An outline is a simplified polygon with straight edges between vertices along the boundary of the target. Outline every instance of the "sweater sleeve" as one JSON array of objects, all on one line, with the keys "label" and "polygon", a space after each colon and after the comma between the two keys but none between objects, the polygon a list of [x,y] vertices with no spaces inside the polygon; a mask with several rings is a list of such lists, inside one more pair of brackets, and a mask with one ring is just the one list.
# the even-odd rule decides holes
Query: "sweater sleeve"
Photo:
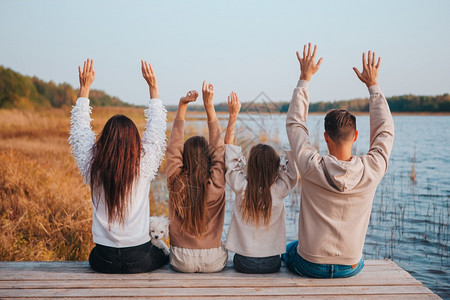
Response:
[{"label": "sweater sleeve", "polygon": [[286,122],[286,128],[289,142],[292,150],[292,154],[298,169],[301,175],[304,176],[308,170],[308,168],[311,164],[307,162],[313,159],[315,155],[319,155],[317,150],[313,147],[311,145],[309,141],[309,134],[306,125],[306,121],[308,112],[309,100],[308,90],[307,90],[309,82],[304,80],[299,80],[297,87],[294,90],[287,115]]},{"label": "sweater sleeve", "polygon": [[276,180],[275,185],[277,189],[277,193],[282,197],[279,198],[284,199],[295,186],[298,180],[298,175],[296,166],[292,156],[292,151],[286,151],[286,161],[284,165],[280,165],[280,169],[278,177]]},{"label": "sweater sleeve", "polygon": [[211,157],[211,177],[212,185],[218,192],[222,192],[225,187],[225,160],[224,162],[225,150],[224,141],[222,137],[219,122],[217,118],[212,121],[208,121],[209,137],[209,150]]},{"label": "sweater sleeve", "polygon": [[95,135],[90,124],[91,120],[90,116],[92,108],[89,105],[89,99],[81,97],[77,99],[76,104],[72,109],[71,113],[69,142],[71,146],[71,150],[78,168],[80,171],[85,183],[88,181],[89,175],[90,163],[92,156],[92,149],[95,142]]},{"label": "sweater sleeve", "polygon": [[173,123],[171,134],[169,138],[167,151],[166,154],[166,167],[167,181],[174,175],[180,172],[183,165],[182,158],[184,138],[184,120],[179,119],[175,119]]},{"label": "sweater sleeve", "polygon": [[144,112],[146,119],[146,124],[142,139],[143,155],[140,166],[141,166],[141,174],[145,177],[153,180],[158,170],[164,155],[166,148],[166,118],[167,112],[160,99],[150,99],[148,103],[148,107]]},{"label": "sweater sleeve", "polygon": [[225,147],[225,161],[226,173],[225,177],[227,183],[234,192],[238,193],[246,189],[247,181],[245,174],[244,169],[246,165],[246,160],[242,153],[241,147],[227,144]]},{"label": "sweater sleeve", "polygon": [[369,162],[369,166],[378,173],[383,176],[387,170],[389,157],[393,146],[394,136],[394,122],[387,102],[378,85],[369,87],[370,97],[369,101],[370,111],[370,148],[366,156]]}]

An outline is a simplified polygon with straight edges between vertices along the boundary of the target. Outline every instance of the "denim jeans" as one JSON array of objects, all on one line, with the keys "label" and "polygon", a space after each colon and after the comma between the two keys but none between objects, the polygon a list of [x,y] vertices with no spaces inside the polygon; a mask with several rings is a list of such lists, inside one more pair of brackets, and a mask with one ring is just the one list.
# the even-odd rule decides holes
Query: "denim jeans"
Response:
[{"label": "denim jeans", "polygon": [[98,244],[91,251],[89,258],[89,263],[92,269],[101,273],[139,273],[152,271],[161,267],[167,263],[169,259],[169,256],[165,255],[162,249],[160,249],[151,244],[151,242],[146,243],[138,246],[122,248],[109,247]]},{"label": "denim jeans", "polygon": [[240,255],[236,253],[233,259],[234,267],[238,272],[252,274],[264,274],[278,272],[281,266],[281,260],[280,255],[271,256],[267,257],[249,257]]},{"label": "denim jeans", "polygon": [[354,276],[359,273],[362,269],[364,265],[364,257],[362,257],[358,264],[354,265],[321,264],[313,263],[308,261],[304,259],[299,255],[297,251],[298,241],[294,241],[287,245],[286,253],[282,254],[282,259],[285,260],[288,269],[294,273],[307,277],[318,278],[339,278],[350,277]]}]

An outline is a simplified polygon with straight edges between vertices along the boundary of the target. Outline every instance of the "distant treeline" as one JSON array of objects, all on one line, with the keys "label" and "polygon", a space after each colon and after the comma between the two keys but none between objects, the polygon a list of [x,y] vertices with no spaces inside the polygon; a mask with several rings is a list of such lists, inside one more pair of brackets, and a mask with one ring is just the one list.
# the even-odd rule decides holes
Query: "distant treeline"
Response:
[{"label": "distant treeline", "polygon": [[[388,97],[387,100],[392,112],[450,112],[450,96],[447,92],[446,94],[435,96],[424,96],[408,95]],[[326,112],[332,109],[346,109],[353,112],[369,112],[369,101],[367,97],[363,99],[343,100],[342,101],[324,102],[325,101],[310,103],[309,108],[309,112]],[[242,103],[241,112],[264,113],[286,113],[289,108],[289,102],[251,103]],[[226,103],[215,104],[216,111],[227,112],[228,108]],[[204,111],[203,106],[199,105],[193,105],[188,107],[188,111]],[[176,111],[177,106],[170,106],[166,109],[170,111]]]},{"label": "distant treeline", "polygon": [[[46,82],[36,77],[32,77],[26,76],[7,68],[0,66],[0,108],[13,108],[26,109],[38,107],[57,107],[74,105],[79,91],[67,83],[57,84],[51,81]],[[431,96],[422,96],[408,95],[389,97],[387,98],[391,111],[396,112],[450,112],[450,95],[447,93],[443,95]],[[369,112],[369,102],[367,98],[362,99],[358,99],[328,102],[323,101],[319,102],[310,103],[309,112],[326,112],[332,109],[345,109],[355,112]],[[242,112],[263,113],[284,113],[288,111],[289,106],[289,102],[247,102],[242,104]],[[132,106],[122,101],[119,98],[110,96],[103,91],[95,90],[91,90],[90,94],[91,106]],[[214,106],[218,112],[228,112],[227,103],[220,103]],[[187,110],[194,111],[204,111],[203,106],[199,105],[190,105]],[[167,106],[168,111],[176,111],[177,106]]]},{"label": "distant treeline", "polygon": [[[36,77],[25,76],[8,68],[0,66],[0,108],[10,108],[29,109],[37,107],[54,107],[58,108],[64,106],[69,106],[74,105],[79,92],[70,85],[66,83],[56,84],[52,81],[46,82]],[[131,106],[123,102],[118,98],[107,95],[104,91],[92,90],[90,92],[91,106]]]}]

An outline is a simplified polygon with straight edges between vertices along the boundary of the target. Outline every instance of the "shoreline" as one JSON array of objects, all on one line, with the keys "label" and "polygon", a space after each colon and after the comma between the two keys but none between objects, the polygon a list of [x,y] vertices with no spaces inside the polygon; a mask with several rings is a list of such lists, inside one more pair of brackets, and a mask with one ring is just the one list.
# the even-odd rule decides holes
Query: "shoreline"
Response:
[{"label": "shoreline", "polygon": [[[450,116],[450,112],[391,112],[393,116]],[[282,113],[278,112],[268,113],[254,112],[256,113],[250,112],[251,113],[245,112],[247,113],[241,113],[239,114],[246,115],[287,115],[287,113]],[[204,112],[198,111],[192,112],[194,111],[189,111],[185,114],[188,115],[194,115],[205,114]],[[369,112],[350,112],[356,116],[360,116],[369,115]],[[312,115],[325,115],[328,113],[326,112],[310,112],[307,114]],[[228,112],[216,112],[217,115],[228,115]],[[170,114],[174,114],[177,112],[173,111],[171,111],[167,113]]]}]

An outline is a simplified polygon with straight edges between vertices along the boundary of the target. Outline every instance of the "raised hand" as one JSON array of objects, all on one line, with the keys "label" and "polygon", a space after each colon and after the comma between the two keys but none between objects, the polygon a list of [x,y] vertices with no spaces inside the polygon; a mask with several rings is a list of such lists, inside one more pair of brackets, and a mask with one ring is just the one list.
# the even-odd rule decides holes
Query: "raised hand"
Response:
[{"label": "raised hand", "polygon": [[231,92],[229,97],[228,95],[228,105],[229,115],[228,124],[225,136],[224,143],[227,144],[233,144],[234,139],[235,135],[235,126],[237,119],[237,117],[241,108],[241,104],[237,95],[235,92]]},{"label": "raised hand", "polygon": [[300,57],[300,55],[299,51],[296,52],[298,60],[299,60],[301,72],[300,79],[309,81],[313,75],[317,72],[322,62],[323,58],[320,58],[315,64],[317,45],[314,45],[314,49],[312,55],[311,52],[311,43],[308,43],[308,48],[306,52],[306,49],[307,45],[304,45],[303,52],[303,57]]},{"label": "raised hand", "polygon": [[214,90],[214,86],[210,83],[207,84],[205,80],[202,86],[202,90],[203,102],[207,115],[207,117],[209,121],[213,120],[216,116],[213,102]]},{"label": "raised hand", "polygon": [[79,97],[83,97],[87,98],[89,97],[89,93],[90,87],[93,82],[95,78],[95,72],[93,66],[93,60],[89,59],[85,60],[87,61],[84,61],[83,69],[82,71],[81,66],[78,66],[79,76],[80,86]]},{"label": "raised hand", "polygon": [[191,102],[195,102],[198,96],[198,92],[194,90],[190,90],[192,91],[187,92],[186,96],[180,98],[180,104],[184,104],[186,105]]},{"label": "raised hand", "polygon": [[196,100],[198,96],[198,92],[194,90],[190,90],[192,91],[187,92],[186,96],[180,98],[176,116],[176,119],[184,120],[187,108],[188,103],[196,101]]},{"label": "raised hand", "polygon": [[203,102],[206,109],[207,107],[208,106],[213,106],[214,87],[211,83],[208,83],[207,85],[206,81],[204,81],[202,86],[202,90]]},{"label": "raised hand", "polygon": [[358,78],[369,87],[373,85],[377,85],[378,70],[380,65],[381,58],[379,57],[376,64],[375,65],[376,57],[375,52],[371,53],[370,49],[368,52],[368,58],[366,63],[366,55],[364,52],[362,55],[362,59],[363,69],[362,74],[356,67],[352,67],[355,72]]},{"label": "raised hand", "polygon": [[150,96],[152,98],[160,98],[157,82],[156,76],[152,67],[151,64],[143,60],[141,60],[141,68],[143,77],[146,81],[149,86]]},{"label": "raised hand", "polygon": [[230,96],[228,96],[228,108],[230,117],[237,117],[241,108],[241,104],[239,99],[236,93],[231,91]]}]

